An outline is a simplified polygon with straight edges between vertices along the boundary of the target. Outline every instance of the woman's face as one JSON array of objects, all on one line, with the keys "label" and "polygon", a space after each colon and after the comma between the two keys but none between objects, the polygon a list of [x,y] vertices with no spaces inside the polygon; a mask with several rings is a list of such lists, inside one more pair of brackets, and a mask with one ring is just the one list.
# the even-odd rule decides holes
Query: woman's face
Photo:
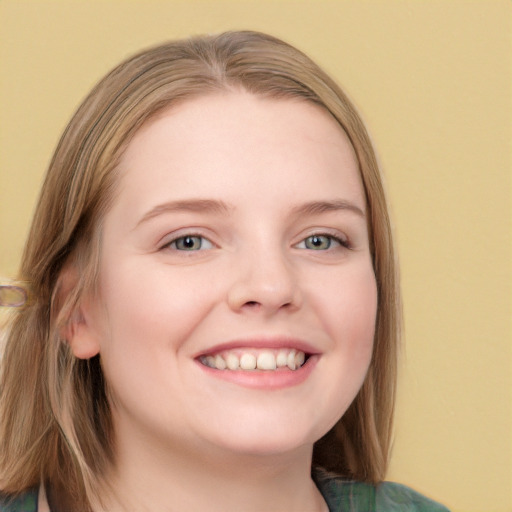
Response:
[{"label": "woman's face", "polygon": [[77,356],[88,357],[99,351],[112,398],[115,429],[119,441],[135,439],[171,450],[219,450],[247,454],[277,454],[311,446],[340,419],[360,388],[371,358],[377,302],[367,229],[365,198],[353,149],[343,131],[328,113],[311,103],[286,99],[266,99],[240,91],[195,98],[167,111],[144,126],[130,142],[120,164],[119,188],[102,227],[102,247],[98,296],[83,302],[83,327],[77,331],[71,344]]}]

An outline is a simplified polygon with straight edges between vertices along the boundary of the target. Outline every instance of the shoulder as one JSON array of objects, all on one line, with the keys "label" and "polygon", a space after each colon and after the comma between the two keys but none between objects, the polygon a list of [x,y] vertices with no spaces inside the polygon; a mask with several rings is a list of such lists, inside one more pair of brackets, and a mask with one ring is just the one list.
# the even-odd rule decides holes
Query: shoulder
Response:
[{"label": "shoulder", "polygon": [[16,496],[10,496],[0,493],[0,512],[37,512],[37,507],[38,493],[37,489],[33,489]]},{"label": "shoulder", "polygon": [[376,502],[377,510],[392,510],[398,512],[449,512],[446,507],[428,498],[408,487],[401,484],[389,482],[384,482],[377,486],[377,491]]},{"label": "shoulder", "polygon": [[361,482],[347,480],[316,468],[313,472],[313,478],[329,507],[330,512],[348,511],[355,512],[448,512],[447,508],[404,485],[390,482],[384,482],[377,485]]}]

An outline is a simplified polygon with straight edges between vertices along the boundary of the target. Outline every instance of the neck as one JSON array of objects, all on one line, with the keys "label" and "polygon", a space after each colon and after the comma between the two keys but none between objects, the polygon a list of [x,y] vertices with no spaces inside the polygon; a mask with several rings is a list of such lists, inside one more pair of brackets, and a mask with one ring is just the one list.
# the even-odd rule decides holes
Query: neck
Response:
[{"label": "neck", "polygon": [[274,455],[243,455],[222,451],[196,449],[193,453],[184,449],[168,451],[155,449],[149,450],[132,443],[130,449],[119,452],[115,465],[107,479],[110,492],[104,496],[104,507],[102,512],[151,511],[173,512],[187,510],[194,511],[207,510],[211,512],[260,512],[264,510],[295,512],[327,512],[327,506],[311,478],[310,474],[312,447],[302,447],[293,453]]}]

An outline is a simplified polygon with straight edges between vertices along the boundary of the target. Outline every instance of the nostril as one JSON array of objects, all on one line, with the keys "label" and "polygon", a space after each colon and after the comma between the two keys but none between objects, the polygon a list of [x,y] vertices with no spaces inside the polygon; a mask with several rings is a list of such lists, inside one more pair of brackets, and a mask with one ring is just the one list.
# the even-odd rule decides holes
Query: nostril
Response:
[{"label": "nostril", "polygon": [[244,304],[251,307],[255,307],[258,306],[259,303],[255,301],[249,301]]}]

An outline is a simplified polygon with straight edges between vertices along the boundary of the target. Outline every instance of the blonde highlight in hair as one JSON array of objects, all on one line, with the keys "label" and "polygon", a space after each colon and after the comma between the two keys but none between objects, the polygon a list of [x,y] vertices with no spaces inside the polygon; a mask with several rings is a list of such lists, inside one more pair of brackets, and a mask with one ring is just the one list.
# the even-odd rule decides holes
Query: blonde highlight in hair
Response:
[{"label": "blonde highlight in hair", "polygon": [[[117,165],[124,150],[136,131],[158,112],[198,96],[237,89],[272,98],[294,98],[312,102],[329,111],[345,131],[357,155],[367,201],[369,235],[378,291],[378,308],[373,358],[364,384],[352,405],[334,428],[315,445],[313,463],[360,481],[379,482],[384,478],[389,458],[393,415],[400,319],[400,296],[387,207],[374,151],[361,119],[341,89],[307,56],[284,42],[265,34],[241,31],[171,42],[142,52],[123,62],[98,83],[76,112],[62,136],[48,170],[22,260],[20,279],[30,282],[32,300],[18,312],[11,325],[3,357],[0,396],[0,485],[3,492],[15,494],[43,482],[63,491],[75,510],[90,510],[100,495],[102,477],[113,460],[114,443],[107,385],[102,375],[100,355],[86,361],[75,358],[61,333],[80,304],[83,294],[95,290],[101,246],[101,222],[116,192]],[[63,291],[63,277],[71,272],[76,276],[72,289]]]}]

